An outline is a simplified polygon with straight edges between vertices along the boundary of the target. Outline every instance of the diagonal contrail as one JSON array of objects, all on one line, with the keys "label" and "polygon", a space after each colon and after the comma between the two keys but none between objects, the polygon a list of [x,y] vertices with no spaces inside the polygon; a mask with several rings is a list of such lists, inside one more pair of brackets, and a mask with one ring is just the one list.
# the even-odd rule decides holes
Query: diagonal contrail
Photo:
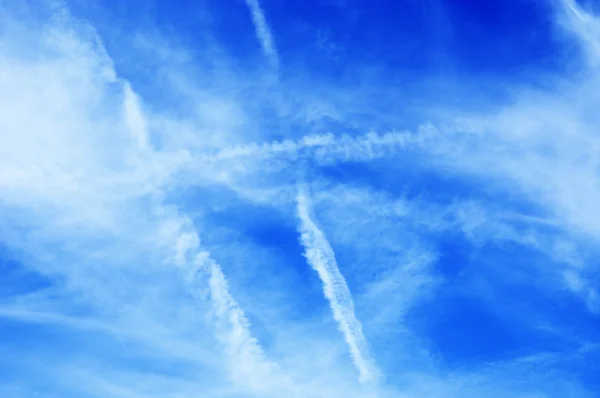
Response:
[{"label": "diagonal contrail", "polygon": [[324,294],[329,302],[334,318],[348,345],[352,359],[359,372],[361,382],[374,382],[378,377],[378,372],[369,355],[366,341],[362,331],[362,325],[355,315],[352,297],[346,282],[340,271],[333,251],[324,234],[312,219],[310,213],[310,200],[306,187],[300,186],[297,197],[297,211],[300,222],[299,231],[301,235],[300,239],[305,250],[304,255],[307,261],[318,274],[322,282]]},{"label": "diagonal contrail", "polygon": [[271,31],[268,25],[263,11],[258,1],[259,0],[245,0],[246,3],[250,10],[256,34],[261,46],[263,52],[274,67],[278,67],[279,62],[279,58]]},{"label": "diagonal contrail", "polygon": [[206,285],[207,291],[207,296],[217,328],[217,338],[223,344],[230,362],[235,380],[245,384],[252,389],[259,390],[269,383],[286,382],[285,376],[280,373],[277,365],[267,359],[261,346],[250,330],[250,324],[244,312],[230,292],[228,283],[219,264],[213,260],[208,252],[201,250],[197,233],[194,230],[180,233],[177,243],[176,263],[186,269],[191,284],[198,283],[197,278],[201,278]]}]

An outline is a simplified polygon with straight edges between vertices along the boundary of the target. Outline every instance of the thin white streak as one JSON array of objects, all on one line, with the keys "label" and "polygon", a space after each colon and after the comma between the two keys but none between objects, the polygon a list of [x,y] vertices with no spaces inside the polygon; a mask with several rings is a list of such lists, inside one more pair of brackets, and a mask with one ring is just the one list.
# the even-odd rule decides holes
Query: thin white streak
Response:
[{"label": "thin white streak", "polygon": [[310,216],[310,199],[305,187],[299,186],[297,200],[297,211],[300,222],[299,231],[301,235],[300,239],[305,250],[304,255],[310,265],[318,274],[323,284],[324,295],[328,299],[334,318],[348,345],[352,359],[359,372],[361,382],[375,382],[378,377],[378,372],[369,355],[366,341],[362,331],[362,325],[355,315],[354,310],[354,305],[350,291],[344,278],[340,271],[333,251],[326,237]]},{"label": "thin white streak", "polygon": [[306,136],[296,140],[276,141],[258,144],[256,143],[220,149],[213,154],[200,154],[194,158],[199,163],[214,163],[247,158],[255,160],[275,158],[279,156],[300,157],[309,157],[323,163],[347,160],[357,161],[370,160],[394,154],[399,150],[403,149],[410,145],[417,146],[424,144],[426,140],[437,137],[437,131],[433,126],[425,125],[417,133],[392,131],[384,134],[378,134],[373,132],[357,137],[346,135],[336,136],[332,134],[327,134]]},{"label": "thin white streak", "polygon": [[[233,376],[235,381],[242,383],[255,390],[262,390],[268,385],[286,380],[284,378],[274,378],[278,366],[266,359],[263,350],[258,341],[252,334],[249,322],[242,309],[229,291],[229,286],[220,266],[211,258],[209,253],[200,249],[199,239],[195,231],[188,231],[180,234],[177,244],[176,265],[186,268],[189,284],[197,284],[200,277],[208,286],[208,297],[217,326],[217,338],[224,346],[234,372]],[[201,291],[204,287],[192,286],[192,290]]]},{"label": "thin white streak", "polygon": [[64,314],[43,312],[2,306],[0,309],[0,318],[14,319],[23,322],[42,324],[55,324],[74,328],[94,330],[114,333],[114,330],[104,324],[91,319],[85,319],[73,317]]},{"label": "thin white streak", "polygon": [[146,120],[145,120],[139,98],[133,90],[128,82],[124,82],[123,92],[124,96],[122,105],[123,109],[125,122],[137,144],[140,149],[145,149],[148,145],[148,136]]},{"label": "thin white streak", "polygon": [[267,57],[274,67],[278,67],[279,59],[272,34],[267,22],[263,11],[258,1],[259,0],[246,0],[246,3],[250,10],[256,34],[266,58]]},{"label": "thin white streak", "polygon": [[579,38],[586,51],[588,56],[592,62],[596,63],[600,61],[600,24],[597,18],[587,12],[574,0],[560,0],[565,12],[565,14],[567,27],[575,33]]}]

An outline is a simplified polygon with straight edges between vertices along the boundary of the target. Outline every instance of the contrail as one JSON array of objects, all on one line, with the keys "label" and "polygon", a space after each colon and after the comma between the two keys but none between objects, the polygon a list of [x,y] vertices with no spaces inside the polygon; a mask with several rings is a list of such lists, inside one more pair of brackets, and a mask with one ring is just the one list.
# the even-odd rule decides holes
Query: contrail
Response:
[{"label": "contrail", "polygon": [[193,285],[197,283],[199,277],[207,286],[207,295],[217,327],[217,338],[224,346],[230,362],[233,368],[233,375],[236,380],[258,390],[264,387],[265,383],[284,380],[285,376],[279,373],[276,364],[266,359],[264,352],[257,339],[251,334],[249,322],[244,312],[229,291],[229,286],[220,266],[217,262],[213,260],[208,252],[201,250],[197,233],[193,231],[180,233],[177,244],[176,263],[186,269],[189,283]]},{"label": "contrail", "polygon": [[278,67],[279,59],[272,34],[267,22],[263,11],[258,1],[259,0],[245,0],[250,10],[256,34],[266,58],[267,57],[274,67]]},{"label": "contrail", "polygon": [[329,301],[333,316],[348,345],[352,359],[359,372],[361,382],[375,382],[378,377],[378,371],[370,359],[365,338],[362,332],[362,325],[355,315],[352,297],[346,282],[340,271],[333,251],[324,234],[310,217],[310,199],[305,186],[299,186],[297,200],[297,211],[300,222],[299,231],[301,235],[300,239],[305,249],[304,255],[307,261],[318,274],[322,282],[324,294]]},{"label": "contrail", "polygon": [[427,144],[429,140],[438,140],[442,137],[433,126],[427,125],[420,128],[417,132],[399,131],[393,131],[382,134],[378,134],[373,132],[358,136],[325,134],[305,136],[295,140],[288,140],[257,143],[221,148],[211,153],[197,154],[194,160],[199,163],[216,163],[247,158],[254,159],[270,159],[281,156],[298,157],[311,157],[323,162],[346,160],[357,161],[369,160],[391,155],[409,146],[418,147]]}]

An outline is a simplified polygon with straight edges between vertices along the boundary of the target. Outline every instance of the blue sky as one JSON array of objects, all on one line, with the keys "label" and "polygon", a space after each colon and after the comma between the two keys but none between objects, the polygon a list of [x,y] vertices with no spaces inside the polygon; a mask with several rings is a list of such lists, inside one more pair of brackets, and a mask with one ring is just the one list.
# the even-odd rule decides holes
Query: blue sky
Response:
[{"label": "blue sky", "polygon": [[447,397],[600,398],[600,277],[598,260],[600,236],[600,117],[600,4],[593,1],[557,0],[452,1],[434,0],[365,1],[361,0],[281,1],[272,0],[124,1],[6,0],[0,6],[0,360],[0,396],[13,398],[46,397],[186,398],[321,397],[443,398]]}]

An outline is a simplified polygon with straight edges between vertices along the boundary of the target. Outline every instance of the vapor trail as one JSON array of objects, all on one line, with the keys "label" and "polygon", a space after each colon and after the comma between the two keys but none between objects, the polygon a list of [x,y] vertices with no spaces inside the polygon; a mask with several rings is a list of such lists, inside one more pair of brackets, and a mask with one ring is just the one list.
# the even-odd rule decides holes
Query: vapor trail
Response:
[{"label": "vapor trail", "polygon": [[178,238],[177,247],[176,263],[186,269],[189,283],[193,285],[198,283],[200,278],[203,286],[198,290],[203,290],[207,286],[207,295],[217,327],[217,338],[224,346],[233,370],[233,376],[236,381],[243,383],[255,390],[262,390],[266,384],[283,380],[276,377],[278,368],[276,364],[265,358],[264,352],[258,341],[251,332],[249,322],[244,312],[230,292],[228,283],[218,263],[212,259],[208,252],[201,250],[198,237],[196,231],[182,232]]},{"label": "vapor trail", "polygon": [[305,250],[304,255],[310,265],[318,274],[322,282],[324,294],[330,304],[331,310],[340,330],[344,336],[354,363],[359,372],[361,382],[372,382],[376,380],[378,375],[377,369],[370,359],[365,338],[362,332],[362,325],[355,315],[352,297],[346,282],[340,271],[333,251],[325,235],[311,218],[310,201],[306,187],[300,186],[298,190],[297,201],[297,211],[300,222],[299,231],[301,235],[300,239]]},{"label": "vapor trail", "polygon": [[246,0],[246,3],[250,10],[256,34],[262,48],[263,52],[272,64],[273,66],[277,67],[279,63],[279,59],[272,34],[267,22],[263,11],[258,1],[259,0]]}]

